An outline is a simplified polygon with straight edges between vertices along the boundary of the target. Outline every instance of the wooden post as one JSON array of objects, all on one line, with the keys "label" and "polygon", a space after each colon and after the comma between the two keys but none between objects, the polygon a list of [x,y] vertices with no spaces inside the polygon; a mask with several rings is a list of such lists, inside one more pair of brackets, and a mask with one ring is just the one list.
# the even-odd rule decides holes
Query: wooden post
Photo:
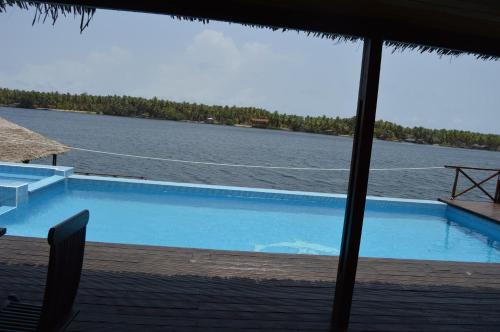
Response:
[{"label": "wooden post", "polygon": [[57,154],[53,154],[52,157],[52,166],[56,166],[57,164]]},{"label": "wooden post", "polygon": [[496,187],[495,198],[494,203],[496,203],[500,204],[500,174],[497,179],[497,183]]},{"label": "wooden post", "polygon": [[331,320],[330,331],[347,331],[349,320],[357,266],[368,183],[369,171],[373,139],[382,52],[383,40],[378,38],[364,38],[363,55],[358,100],[355,132],[354,134],[349,183],[344,222],[342,240],[339,259],[334,302]]},{"label": "wooden post", "polygon": [[457,186],[459,174],[459,168],[456,168],[455,171],[456,171],[454,181],[452,190],[451,199],[453,199],[455,198]]}]

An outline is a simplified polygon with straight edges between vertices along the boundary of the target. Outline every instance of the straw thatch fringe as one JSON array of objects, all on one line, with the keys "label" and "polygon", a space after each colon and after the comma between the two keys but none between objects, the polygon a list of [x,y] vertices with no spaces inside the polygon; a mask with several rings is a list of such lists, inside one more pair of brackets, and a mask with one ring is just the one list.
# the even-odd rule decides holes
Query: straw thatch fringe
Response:
[{"label": "straw thatch fringe", "polygon": [[[392,53],[399,52],[403,52],[407,50],[415,50],[421,53],[434,53],[441,57],[446,56],[457,57],[461,55],[470,55],[476,57],[477,59],[490,60],[498,60],[496,56],[482,54],[442,48],[406,43],[387,40],[383,42],[385,46],[391,49]],[[308,36],[312,36],[318,38],[330,39],[337,42],[357,42],[363,40],[362,37],[314,31],[300,30],[295,30],[295,31],[304,33]],[[241,25],[252,27],[268,29],[275,31],[280,30],[284,32],[292,29],[281,28],[269,26],[250,24],[243,24]],[[176,16],[174,18],[193,21],[194,19],[190,17],[189,18]],[[204,23],[208,23],[210,21],[206,19],[196,19],[197,20]]]},{"label": "straw thatch fringe", "polygon": [[28,160],[32,160],[41,158],[55,154],[60,154],[70,150],[71,149],[53,140],[51,140],[41,135],[4,119],[0,117],[0,131],[1,135],[0,140],[0,161],[16,162],[20,162]]},{"label": "straw thatch fringe", "polygon": [[[36,10],[33,24],[40,21],[45,22],[48,16],[52,19],[54,25],[60,14],[64,15],[72,13],[75,16],[80,15],[80,31],[82,32],[89,24],[92,19],[96,9],[82,6],[67,5],[49,4],[32,1],[6,0],[0,0],[0,12],[6,11],[7,6],[16,6],[22,9],[28,9],[33,6]],[[421,53],[434,53],[441,57],[446,56],[456,57],[465,54],[474,56],[478,59],[489,60],[499,60],[495,56],[436,47],[405,43],[396,41],[385,41],[384,45],[392,50],[392,53],[399,52],[403,52],[406,50],[415,50]],[[302,32],[315,37],[330,39],[339,42],[356,42],[363,39],[362,37],[312,31],[295,30],[298,32]],[[200,22],[206,24],[211,21],[205,18],[175,15],[169,15],[175,19]],[[281,28],[272,26],[253,24],[242,24],[245,26],[268,29],[275,31],[281,30],[282,32],[294,29]]]},{"label": "straw thatch fringe", "polygon": [[68,14],[73,14],[75,17],[80,15],[80,32],[82,32],[89,24],[92,19],[96,9],[87,7],[70,5],[50,4],[31,1],[3,0],[0,0],[0,12],[5,12],[8,7],[17,7],[21,9],[27,10],[30,8],[35,8],[35,13],[32,24],[38,23],[40,22],[45,23],[46,19],[50,17],[52,21],[53,26],[61,13],[64,17]]}]

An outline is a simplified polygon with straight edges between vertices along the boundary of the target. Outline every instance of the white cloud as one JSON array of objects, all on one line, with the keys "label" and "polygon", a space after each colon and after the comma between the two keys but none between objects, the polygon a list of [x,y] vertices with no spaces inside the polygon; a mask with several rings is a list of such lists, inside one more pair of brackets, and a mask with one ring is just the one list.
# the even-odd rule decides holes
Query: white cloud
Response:
[{"label": "white cloud", "polygon": [[229,70],[237,70],[241,65],[242,55],[233,40],[229,37],[225,37],[222,32],[214,31],[216,30],[205,29],[195,37],[192,43],[187,48],[185,53],[187,57],[186,60],[198,66],[202,69]]},{"label": "white cloud", "polygon": [[254,41],[238,44],[231,38],[216,30],[204,29],[192,38],[184,50],[175,50],[156,61],[151,61],[128,50],[115,46],[105,50],[93,51],[79,58],[65,59],[57,59],[47,63],[38,63],[26,64],[9,74],[0,72],[0,85],[13,88],[31,89],[45,91],[61,91],[75,93],[86,92],[96,94],[128,94],[138,96],[167,98],[173,100],[183,100],[201,103],[258,106],[271,105],[275,94],[280,94],[281,86],[288,76],[292,77],[292,73],[284,68],[298,61],[297,57],[276,52],[270,45]]},{"label": "white cloud", "polygon": [[[91,52],[86,56],[80,59],[58,59],[49,63],[34,63],[24,65],[16,71],[10,74],[0,72],[0,85],[5,87],[37,90],[44,91],[60,91],[78,93],[84,92],[95,93],[102,93],[102,91],[109,91],[109,93],[118,93],[126,83],[130,83],[130,78],[127,71],[123,71],[122,68],[131,65],[133,59],[130,53],[126,50],[116,47],[112,47],[105,51],[95,51]],[[120,82],[119,86],[116,86],[115,82]]]},{"label": "white cloud", "polygon": [[283,77],[273,75],[272,72],[279,72],[280,66],[293,64],[296,60],[292,56],[281,54],[273,50],[270,45],[256,42],[246,43],[239,45],[231,38],[226,36],[221,32],[209,29],[205,29],[194,37],[192,41],[182,53],[158,66],[158,74],[150,84],[141,89],[136,90],[136,94],[153,96],[154,95],[176,100],[184,100],[202,102],[212,104],[231,104],[252,106],[259,105],[268,105],[272,95],[272,91],[280,84],[276,81],[282,81]]}]

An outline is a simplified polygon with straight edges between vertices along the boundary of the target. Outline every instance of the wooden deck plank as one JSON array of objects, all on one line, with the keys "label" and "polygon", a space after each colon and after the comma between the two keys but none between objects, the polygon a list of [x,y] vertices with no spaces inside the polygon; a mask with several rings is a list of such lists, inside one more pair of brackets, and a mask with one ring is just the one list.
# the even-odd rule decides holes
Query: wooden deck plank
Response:
[{"label": "wooden deck plank", "polygon": [[500,204],[491,202],[483,202],[471,201],[459,200],[455,199],[453,200],[445,198],[440,198],[439,201],[443,202],[449,205],[472,213],[498,223],[500,224]]},{"label": "wooden deck plank", "polygon": [[[69,331],[325,331],[328,327],[334,291],[337,257],[257,253],[128,245],[88,242],[76,305],[81,311]],[[500,331],[500,264],[450,262],[362,258],[360,261],[352,308],[351,331]],[[0,299],[13,292],[27,301],[39,302],[42,298],[48,259],[48,245],[44,239],[4,236],[0,241]]]}]

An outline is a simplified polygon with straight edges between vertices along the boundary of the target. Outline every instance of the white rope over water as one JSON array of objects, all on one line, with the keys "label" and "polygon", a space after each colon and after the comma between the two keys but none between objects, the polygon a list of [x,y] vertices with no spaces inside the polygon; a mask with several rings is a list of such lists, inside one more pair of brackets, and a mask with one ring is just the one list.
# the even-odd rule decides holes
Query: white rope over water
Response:
[{"label": "white rope over water", "polygon": [[[257,169],[287,170],[302,171],[350,171],[350,168],[329,168],[307,167],[281,166],[252,165],[244,164],[221,163],[202,161],[184,160],[182,159],[166,158],[145,156],[130,154],[111,152],[84,148],[71,146],[66,146],[73,150],[99,154],[122,157],[151,160],[199,165],[226,167],[252,168]],[[445,169],[443,166],[431,166],[429,167],[406,167],[384,168],[370,168],[370,171],[397,171],[420,170]],[[39,144],[50,145],[38,142],[39,141],[21,140],[17,140],[24,142],[31,142]],[[0,137],[2,137],[1,133]]]},{"label": "white rope over water", "polygon": [[[124,157],[128,157],[142,159],[156,160],[161,161],[203,165],[229,167],[251,168],[272,169],[292,170],[307,171],[349,171],[349,168],[327,168],[305,167],[281,166],[252,165],[243,164],[221,163],[200,161],[196,161],[177,159],[168,158],[152,157],[128,154],[109,152],[73,147],[69,147],[69,148],[80,151]],[[398,168],[371,168],[370,171],[410,170],[417,170],[440,169],[445,167],[439,166],[435,166],[431,167],[420,167]]]}]

